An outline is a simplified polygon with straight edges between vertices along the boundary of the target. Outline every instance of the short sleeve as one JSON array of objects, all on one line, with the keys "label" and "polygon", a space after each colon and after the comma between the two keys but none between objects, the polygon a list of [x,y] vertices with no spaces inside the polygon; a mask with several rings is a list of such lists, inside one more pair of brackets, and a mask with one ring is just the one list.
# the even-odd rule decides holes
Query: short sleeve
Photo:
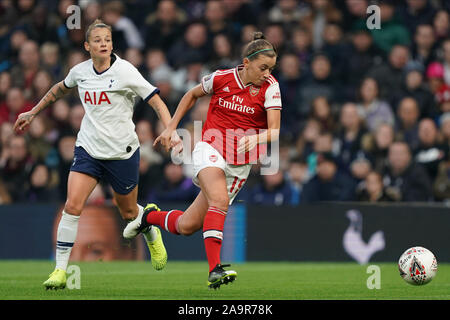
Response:
[{"label": "short sleeve", "polygon": [[213,92],[213,84],[215,75],[215,71],[214,73],[207,75],[202,78],[201,84],[203,91],[207,94],[212,94]]},{"label": "short sleeve", "polygon": [[63,80],[63,84],[69,89],[73,88],[77,86],[76,76],[76,72],[75,72],[74,68],[71,68],[65,79]]},{"label": "short sleeve", "polygon": [[158,88],[150,84],[134,66],[130,64],[128,70],[129,88],[139,96],[146,102],[154,95],[160,92]]},{"label": "short sleeve", "polygon": [[264,105],[267,111],[268,110],[282,110],[281,94],[278,82],[276,82],[268,87],[265,94],[265,101]]}]

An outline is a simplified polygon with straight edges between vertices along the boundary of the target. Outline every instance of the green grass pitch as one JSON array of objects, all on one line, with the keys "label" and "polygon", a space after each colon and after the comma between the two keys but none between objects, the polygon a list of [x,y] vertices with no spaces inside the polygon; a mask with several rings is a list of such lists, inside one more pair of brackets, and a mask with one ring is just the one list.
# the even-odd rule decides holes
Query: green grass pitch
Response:
[{"label": "green grass pitch", "polygon": [[170,261],[164,270],[158,272],[153,269],[150,262],[96,262],[70,263],[81,267],[80,289],[67,289],[47,292],[42,285],[55,264],[51,261],[27,261],[0,261],[0,300],[30,300],[39,299],[48,300],[121,299],[144,300],[305,300],[357,300],[380,299],[386,300],[433,299],[450,299],[450,264],[440,264],[436,279],[424,286],[410,286],[399,277],[396,263],[372,263],[380,267],[380,289],[368,289],[367,280],[373,273],[367,273],[367,266],[361,266],[355,263],[325,263],[251,262],[240,264],[233,264],[232,268],[238,272],[238,277],[234,283],[222,286],[219,290],[211,290],[207,288],[207,262],[186,262]]}]

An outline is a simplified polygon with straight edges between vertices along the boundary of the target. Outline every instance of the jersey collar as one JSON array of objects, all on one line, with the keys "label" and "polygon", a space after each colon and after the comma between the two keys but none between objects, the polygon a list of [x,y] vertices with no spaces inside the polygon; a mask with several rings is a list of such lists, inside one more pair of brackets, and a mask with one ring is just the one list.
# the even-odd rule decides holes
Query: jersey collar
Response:
[{"label": "jersey collar", "polygon": [[105,70],[101,72],[98,72],[95,68],[94,64],[92,62],[92,67],[96,75],[101,75],[109,70],[117,59],[117,56],[113,53],[111,53],[111,56],[110,67]]},{"label": "jersey collar", "polygon": [[243,64],[239,65],[234,69],[234,76],[237,83],[240,89],[244,89],[249,86],[253,84],[251,83],[244,85],[244,84],[241,79],[238,71],[242,70],[244,66]]}]

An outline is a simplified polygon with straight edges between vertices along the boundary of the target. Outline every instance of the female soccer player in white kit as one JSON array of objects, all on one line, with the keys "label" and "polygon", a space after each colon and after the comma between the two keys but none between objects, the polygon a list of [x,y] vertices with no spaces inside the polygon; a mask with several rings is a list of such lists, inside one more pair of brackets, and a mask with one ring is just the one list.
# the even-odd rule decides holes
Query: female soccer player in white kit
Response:
[{"label": "female soccer player in white kit", "polygon": [[198,98],[210,94],[211,100],[206,120],[202,130],[202,140],[196,144],[192,155],[194,170],[193,182],[201,187],[201,191],[189,208],[184,212],[177,210],[163,211],[148,208],[124,229],[124,238],[132,238],[150,225],[157,225],[174,234],[190,235],[203,228],[204,245],[209,266],[208,286],[213,289],[234,280],[238,274],[233,270],[225,270],[220,261],[220,252],[223,236],[223,228],[229,206],[243,186],[249,174],[252,165],[260,155],[265,153],[266,142],[278,140],[281,114],[281,97],[278,83],[271,73],[276,64],[277,54],[272,44],[264,39],[263,33],[255,33],[254,38],[246,47],[243,54],[243,64],[229,70],[219,70],[203,78],[201,83],[186,93],[180,102],[174,115],[168,126],[155,141],[155,145],[160,141],[167,149],[175,145],[172,136],[180,120],[195,103]]},{"label": "female soccer player in white kit", "polygon": [[[64,80],[53,86],[42,100],[30,111],[20,115],[15,124],[15,130],[25,130],[38,113],[77,86],[85,112],[75,145],[74,160],[69,172],[67,198],[57,232],[56,257],[56,267],[44,284],[47,289],[65,288],[66,282],[66,272],[71,250],[76,238],[78,221],[86,201],[101,177],[105,178],[112,186],[116,202],[122,217],[127,220],[135,219],[144,208],[137,204],[139,155],[139,144],[132,118],[135,97],[139,96],[151,106],[166,127],[171,119],[170,113],[158,94],[159,90],[146,81],[134,66],[113,53],[111,27],[97,19],[88,29],[86,33],[85,49],[90,53],[90,59],[73,67]],[[153,268],[161,270],[167,262],[167,254],[158,228],[152,227],[143,232],[150,250]]]}]

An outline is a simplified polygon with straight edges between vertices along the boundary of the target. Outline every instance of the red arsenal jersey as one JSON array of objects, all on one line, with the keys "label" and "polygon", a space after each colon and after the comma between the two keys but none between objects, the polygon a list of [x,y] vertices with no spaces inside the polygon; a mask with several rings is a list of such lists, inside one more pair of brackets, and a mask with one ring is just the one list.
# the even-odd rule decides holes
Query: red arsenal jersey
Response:
[{"label": "red arsenal jersey", "polygon": [[272,75],[260,86],[255,86],[251,84],[244,85],[240,78],[238,71],[242,69],[244,65],[240,65],[235,68],[226,70],[219,70],[203,78],[201,84],[205,93],[212,95],[206,121],[203,127],[202,140],[210,144],[221,153],[227,163],[237,165],[249,163],[255,163],[259,156],[265,154],[267,148],[267,144],[260,144],[245,154],[237,154],[238,141],[245,135],[259,134],[267,129],[267,110],[282,109],[281,98],[278,82]]}]

